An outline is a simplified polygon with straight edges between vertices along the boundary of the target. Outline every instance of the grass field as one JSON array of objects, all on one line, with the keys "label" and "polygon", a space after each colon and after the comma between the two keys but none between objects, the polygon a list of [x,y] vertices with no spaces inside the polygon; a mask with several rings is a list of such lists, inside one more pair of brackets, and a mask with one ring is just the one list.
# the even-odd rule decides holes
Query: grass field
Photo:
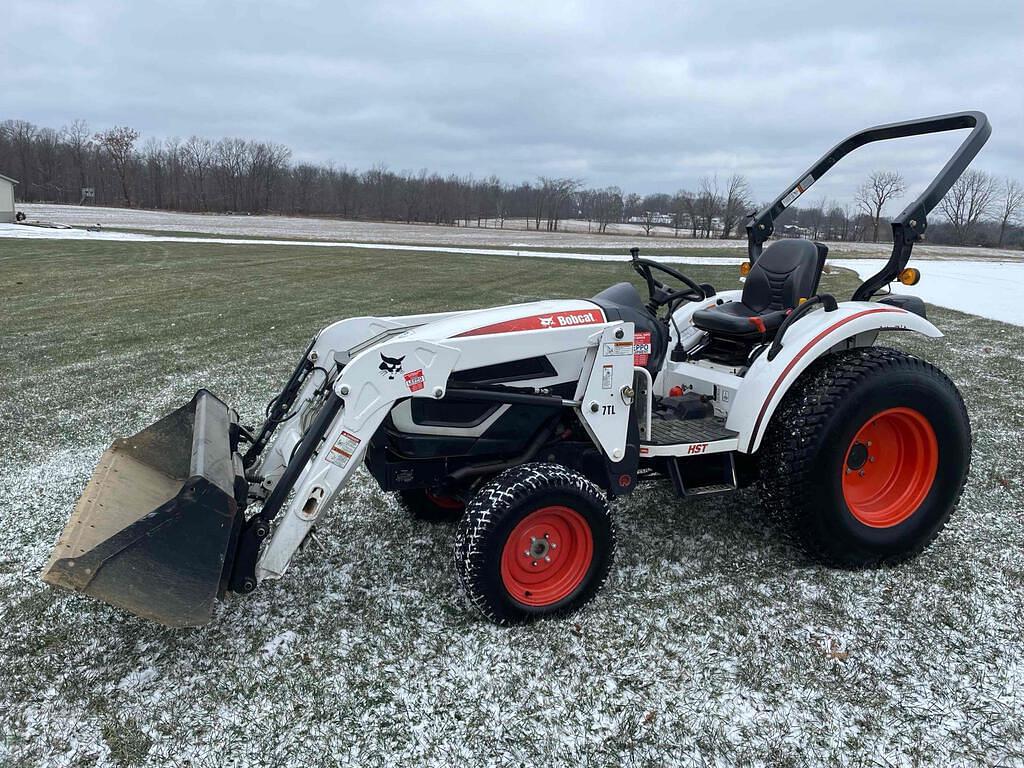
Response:
[{"label": "grass field", "polygon": [[[1024,461],[1021,457],[1024,329],[936,308],[930,316],[949,336],[937,342],[895,335],[885,339],[935,361],[962,387],[975,430],[974,463],[964,498],[947,531],[916,562],[863,573],[825,570],[805,561],[764,522],[753,493],[685,505],[664,489],[644,489],[618,506],[620,549],[612,578],[593,604],[568,620],[505,630],[479,620],[456,591],[449,553],[453,528],[412,523],[364,476],[347,489],[321,529],[322,548],[302,553],[285,580],[221,604],[210,626],[185,632],[162,629],[93,601],[44,587],[37,574],[97,459],[114,436],[133,433],[207,385],[254,422],[315,329],[339,317],[482,306],[556,296],[585,296],[628,275],[625,264],[244,245],[0,241],[0,457],[0,765],[607,765],[1024,765]],[[722,287],[736,286],[735,269],[703,265],[686,271]],[[854,278],[847,273],[827,277],[826,289],[849,296]]]}]

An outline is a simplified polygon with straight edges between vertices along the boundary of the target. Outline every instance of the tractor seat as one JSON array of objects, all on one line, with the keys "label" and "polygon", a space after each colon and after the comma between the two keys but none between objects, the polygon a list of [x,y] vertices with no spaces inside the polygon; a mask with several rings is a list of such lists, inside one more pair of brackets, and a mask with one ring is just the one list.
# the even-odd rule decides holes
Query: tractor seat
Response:
[{"label": "tractor seat", "polygon": [[788,314],[801,300],[815,295],[828,251],[825,245],[801,239],[787,239],[773,242],[766,248],[752,266],[747,276],[740,300],[721,304],[694,312],[692,319],[695,326],[714,335],[740,340],[764,340],[773,336]]}]

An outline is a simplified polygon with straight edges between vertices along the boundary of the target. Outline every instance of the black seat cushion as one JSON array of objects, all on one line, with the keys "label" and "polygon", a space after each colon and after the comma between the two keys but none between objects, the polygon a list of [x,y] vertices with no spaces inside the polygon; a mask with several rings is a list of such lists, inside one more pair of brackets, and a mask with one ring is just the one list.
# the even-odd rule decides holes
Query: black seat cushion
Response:
[{"label": "black seat cushion", "polygon": [[740,301],[734,301],[705,310],[700,310],[694,313],[693,318],[694,325],[712,333],[736,337],[757,337],[774,333],[786,318],[787,310],[779,310],[764,312],[757,312]]},{"label": "black seat cushion", "polygon": [[641,295],[631,283],[620,282],[600,292],[590,300],[602,308],[607,319],[634,323],[635,330],[639,335],[645,332],[650,335],[651,350],[644,367],[651,372],[652,376],[656,376],[666,353],[669,339],[667,327],[648,310]]},{"label": "black seat cushion", "polygon": [[745,282],[740,301],[723,304],[693,313],[693,323],[697,327],[712,333],[737,338],[764,338],[772,336],[788,314],[801,300],[815,295],[828,250],[823,244],[800,239],[777,240],[768,246],[752,266]]}]

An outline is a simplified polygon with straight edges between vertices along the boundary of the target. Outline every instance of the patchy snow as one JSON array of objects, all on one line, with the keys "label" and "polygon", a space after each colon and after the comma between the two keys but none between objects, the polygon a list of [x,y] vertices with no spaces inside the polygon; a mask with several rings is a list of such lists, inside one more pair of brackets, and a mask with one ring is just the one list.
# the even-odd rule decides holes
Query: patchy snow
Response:
[{"label": "patchy snow", "polygon": [[286,651],[296,639],[297,634],[289,629],[272,638],[263,645],[262,652],[263,659],[269,659]]},{"label": "patchy snow", "polygon": [[[1017,325],[1024,325],[1024,261],[963,261],[928,261],[917,265],[921,272],[921,281],[915,286],[893,285],[893,293],[917,295],[929,303]],[[880,259],[830,259],[828,264],[853,270],[863,279],[878,272],[887,263]]]},{"label": "patchy snow", "polygon": [[[105,446],[185,402],[201,384],[224,396],[250,424],[291,369],[313,323],[338,313],[341,296],[319,305],[305,304],[305,275],[278,258],[251,259],[260,280],[241,291],[228,279],[236,263],[215,253],[153,266],[127,252],[103,262],[107,272],[64,255],[20,259],[0,241],[4,267],[0,444],[0,766],[230,765],[493,766],[535,764],[603,766],[678,765],[1024,765],[1024,462],[1019,447],[1024,415],[1013,399],[1024,383],[1024,329],[937,308],[933,317],[948,335],[946,342],[897,333],[883,339],[930,359],[958,382],[975,431],[973,469],[961,503],[944,532],[922,556],[897,567],[850,571],[819,568],[788,546],[759,511],[755,493],[683,502],[665,485],[646,486],[615,505],[619,543],[613,575],[592,604],[571,618],[503,629],[481,620],[456,590],[451,564],[452,526],[416,523],[361,470],[321,523],[318,546],[300,553],[285,579],[218,603],[212,623],[196,630],[167,630],[92,600],[41,584],[39,570]],[[372,310],[379,300],[361,282],[362,305],[344,305],[347,314]],[[474,291],[480,290],[472,259],[453,259]],[[258,291],[269,297],[262,313],[245,311]],[[394,312],[410,310],[410,297],[397,291]],[[550,278],[536,277],[520,290],[542,291]],[[414,256],[394,256],[409,273]],[[161,335],[173,314],[177,332]]]},{"label": "patchy snow", "polygon": [[[234,245],[261,245],[357,249],[518,257],[522,256],[597,261],[625,261],[629,257],[621,253],[591,253],[454,246],[319,240],[288,240],[209,237],[196,237],[184,235],[153,235],[131,232],[77,229],[58,229],[9,224],[0,224],[0,238],[76,240],[121,242],[168,242]],[[675,263],[738,264],[743,260],[742,256],[660,256],[661,260]],[[738,248],[736,240],[730,244]]]},{"label": "patchy snow", "polygon": [[[614,234],[601,234],[587,232],[587,222],[563,221],[564,232],[526,231],[523,220],[507,221],[504,229],[493,227],[458,227],[345,220],[341,219],[260,215],[201,214],[119,208],[32,204],[18,206],[30,218],[85,227],[96,225],[143,230],[156,230],[256,237],[321,239],[370,243],[385,243],[478,246],[505,248],[613,249],[623,251],[633,246],[649,249],[744,249],[742,240],[708,240],[674,236],[671,230],[656,228],[652,237],[646,237],[639,225],[614,225]],[[887,256],[892,246],[883,243],[831,242],[831,253],[855,256]],[[917,256],[935,258],[963,258],[965,249],[920,244],[914,249]],[[973,256],[1024,259],[1024,252],[972,247],[969,251]]]}]

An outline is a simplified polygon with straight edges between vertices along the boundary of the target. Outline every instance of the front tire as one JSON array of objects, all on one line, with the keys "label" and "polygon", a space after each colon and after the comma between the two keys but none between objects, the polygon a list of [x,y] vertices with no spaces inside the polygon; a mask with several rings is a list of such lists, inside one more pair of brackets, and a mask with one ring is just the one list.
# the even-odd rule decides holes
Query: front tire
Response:
[{"label": "front tire", "polygon": [[594,596],[607,577],[614,556],[615,538],[608,505],[599,489],[585,477],[560,465],[534,463],[508,469],[481,488],[470,502],[457,532],[454,553],[460,584],[476,608],[489,619],[499,624],[520,623],[544,617],[565,615],[581,607]]},{"label": "front tire", "polygon": [[759,486],[763,506],[810,556],[826,564],[843,567],[864,567],[907,559],[921,552],[941,532],[959,499],[967,477],[971,451],[970,425],[964,403],[954,384],[937,367],[894,349],[871,347],[840,352],[820,361],[793,387],[774,416],[759,453]]}]

